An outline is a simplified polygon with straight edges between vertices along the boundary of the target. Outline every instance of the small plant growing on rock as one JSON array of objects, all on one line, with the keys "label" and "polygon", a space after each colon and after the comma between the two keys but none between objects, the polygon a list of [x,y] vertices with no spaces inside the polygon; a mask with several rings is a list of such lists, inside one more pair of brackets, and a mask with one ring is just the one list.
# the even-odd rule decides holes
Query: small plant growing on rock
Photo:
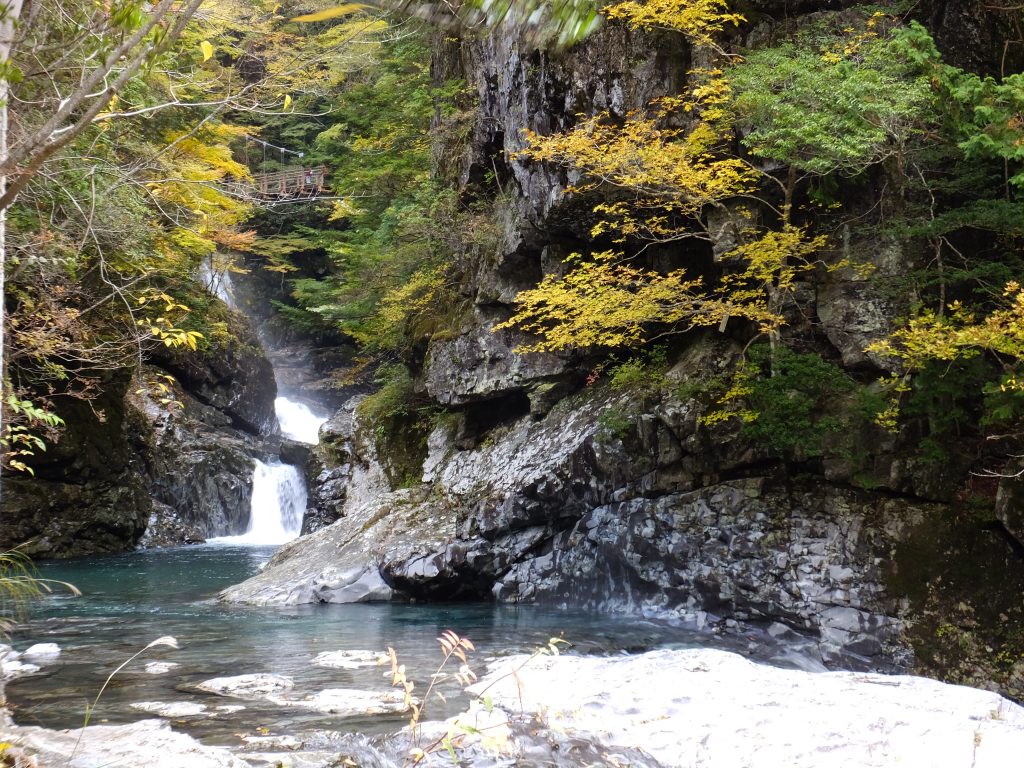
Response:
[{"label": "small plant growing on rock", "polygon": [[614,407],[609,407],[598,416],[598,438],[605,442],[616,440],[625,440],[635,427],[635,417],[631,417],[627,412],[620,408]]},{"label": "small plant growing on rock", "polygon": [[[469,666],[467,653],[475,650],[473,642],[447,629],[438,639],[443,657],[421,700],[417,701],[413,695],[415,683],[407,677],[405,665],[401,665],[393,648],[388,648],[392,674],[392,684],[403,688],[406,706],[411,710],[410,726],[411,742],[407,764],[418,765],[432,754],[444,751],[450,756],[453,765],[459,765],[457,751],[465,746],[467,737],[477,736],[483,749],[497,753],[507,752],[510,746],[508,718],[479,727],[466,721],[463,714],[450,721],[445,732],[427,745],[421,746],[422,734],[421,724],[424,710],[432,694],[444,701],[445,697],[435,688],[442,682],[453,679],[466,691],[478,678]],[[521,688],[518,672],[538,657],[544,655],[558,655],[560,647],[569,643],[561,638],[552,638],[514,669],[490,682],[485,688],[472,692],[489,715],[493,712],[494,706],[487,692],[493,685],[509,676],[513,677]],[[454,674],[444,671],[454,658],[462,663]]]},{"label": "small plant growing on rock", "polygon": [[614,366],[611,370],[610,387],[616,391],[635,390],[642,392],[653,392],[660,388],[665,382],[664,370],[667,365],[667,352],[665,346],[658,346],[643,355],[634,357]]},{"label": "small plant growing on rock", "polygon": [[[445,630],[437,639],[441,647],[443,658],[435,673],[431,677],[430,682],[422,699],[418,703],[412,695],[416,684],[407,678],[405,665],[399,663],[396,652],[389,646],[388,651],[392,672],[392,684],[403,688],[405,705],[411,710],[410,727],[412,742],[410,757],[413,764],[420,763],[430,752],[444,746],[450,753],[455,753],[450,734],[424,749],[419,746],[421,735],[420,725],[424,707],[429,700],[432,693],[444,700],[443,695],[435,689],[439,684],[452,677],[464,688],[477,680],[476,675],[469,666],[466,653],[475,650],[473,643],[467,638],[462,637],[450,630]],[[454,657],[461,662],[459,669],[453,675],[444,671]]]}]

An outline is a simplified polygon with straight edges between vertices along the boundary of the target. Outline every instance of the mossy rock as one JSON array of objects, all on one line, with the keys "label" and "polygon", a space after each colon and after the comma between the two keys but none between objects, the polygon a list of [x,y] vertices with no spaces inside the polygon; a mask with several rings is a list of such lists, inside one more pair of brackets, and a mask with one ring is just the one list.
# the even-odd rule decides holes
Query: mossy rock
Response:
[{"label": "mossy rock", "polygon": [[1011,547],[999,525],[979,517],[977,512],[966,508],[950,516],[935,516],[913,527],[895,549],[887,577],[891,595],[903,595],[909,600],[907,639],[915,650],[917,671],[944,681],[997,690],[1013,699],[1024,702],[1024,560]]}]

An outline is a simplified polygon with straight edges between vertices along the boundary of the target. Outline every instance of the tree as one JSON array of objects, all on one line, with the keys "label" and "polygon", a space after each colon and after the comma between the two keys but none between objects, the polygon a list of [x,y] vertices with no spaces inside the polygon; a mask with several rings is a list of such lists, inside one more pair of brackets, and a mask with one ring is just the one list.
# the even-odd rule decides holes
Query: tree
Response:
[{"label": "tree", "polygon": [[[685,268],[662,273],[635,265],[624,250],[595,252],[587,258],[574,253],[566,276],[547,276],[537,288],[517,295],[517,313],[497,328],[518,327],[538,335],[540,340],[523,350],[557,350],[572,346],[610,348],[639,344],[655,335],[680,332],[698,326],[724,326],[731,317],[748,319],[773,340],[782,321],[781,305],[800,273],[814,267],[814,253],[826,243],[792,222],[790,195],[780,209],[770,206],[759,188],[770,177],[728,151],[732,135],[734,93],[726,72],[715,67],[691,71],[688,92],[660,99],[645,110],[632,112],[619,121],[607,112],[584,119],[569,132],[542,137],[528,132],[521,156],[570,168],[583,179],[568,189],[569,193],[603,191],[610,200],[593,207],[603,219],[590,231],[593,238],[610,237],[617,245],[665,243],[686,239],[712,239],[706,213],[713,208],[745,220],[741,243],[720,256],[727,272],[714,284],[689,276]],[[632,26],[655,26],[678,30],[696,44],[709,44],[713,34],[742,19],[717,0],[695,3],[661,0],[652,4],[622,3],[610,7],[607,15],[627,19]],[[755,206],[768,211],[768,225],[759,224]],[[673,124],[689,125],[686,129],[669,128]]]},{"label": "tree", "polygon": [[[56,397],[94,398],[112,370],[135,369],[156,346],[183,345],[204,352],[225,332],[225,319],[191,279],[198,265],[217,251],[251,249],[255,236],[242,228],[253,207],[243,190],[250,170],[235,158],[260,129],[258,118],[293,111],[292,99],[323,89],[323,82],[345,77],[380,21],[368,14],[317,34],[247,0],[205,0],[202,6],[118,4],[106,7],[43,0],[27,4],[12,44],[5,82],[12,88],[10,159],[19,190],[8,198],[4,272],[7,309],[3,396],[9,419],[0,438],[14,443],[27,438],[23,427],[35,425],[30,443],[11,446],[19,451],[39,450],[38,436],[50,440],[59,424],[40,421]],[[80,87],[106,71],[106,79],[91,92]]]},{"label": "tree", "polygon": [[899,29],[884,31],[885,17],[878,12],[867,19],[863,29],[836,32],[824,29],[806,31],[802,39],[749,53],[728,72],[735,96],[731,106],[744,144],[756,157],[780,162],[802,173],[820,175],[838,173],[848,177],[863,173],[868,167],[894,159],[901,165],[927,126],[933,96],[928,74]]},{"label": "tree", "polygon": [[[162,0],[153,6],[131,0],[106,6],[61,4],[46,0],[9,0],[0,7],[0,211],[0,297],[4,295],[8,240],[6,211],[46,161],[82,133],[130,80],[148,63],[175,43],[204,0],[190,0],[181,6],[173,0]],[[29,110],[12,110],[11,101],[22,104],[17,87],[31,78],[48,82],[48,96]],[[62,27],[62,46],[45,48],[38,45],[40,28]],[[4,301],[0,299],[0,400],[5,400],[3,373],[5,366],[4,343]],[[0,415],[0,434],[4,425]]]}]

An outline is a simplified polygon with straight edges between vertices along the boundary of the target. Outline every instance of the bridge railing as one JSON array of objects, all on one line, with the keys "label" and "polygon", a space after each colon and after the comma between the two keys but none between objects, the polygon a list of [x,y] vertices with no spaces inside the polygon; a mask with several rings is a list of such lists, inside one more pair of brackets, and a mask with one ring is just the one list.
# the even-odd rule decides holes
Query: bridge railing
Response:
[{"label": "bridge railing", "polygon": [[328,173],[326,166],[312,168],[291,168],[264,174],[253,174],[251,182],[239,182],[232,184],[233,191],[241,195],[267,200],[280,200],[315,196],[326,191],[326,177]]}]

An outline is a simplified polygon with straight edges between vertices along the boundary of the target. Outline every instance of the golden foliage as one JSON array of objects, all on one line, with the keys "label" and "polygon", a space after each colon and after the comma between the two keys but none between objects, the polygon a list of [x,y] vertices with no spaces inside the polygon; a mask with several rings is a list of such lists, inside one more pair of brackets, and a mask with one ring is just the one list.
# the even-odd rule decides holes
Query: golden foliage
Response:
[{"label": "golden foliage", "polygon": [[547,275],[536,288],[521,292],[517,297],[517,312],[508,320],[496,326],[495,330],[513,326],[541,337],[536,343],[519,347],[518,352],[556,351],[574,347],[606,346],[613,347],[634,345],[642,341],[647,327],[653,323],[697,325],[714,314],[700,279],[688,280],[683,269],[663,275],[625,263],[621,253],[606,251],[594,254],[588,261],[578,254],[573,255],[574,268],[564,277]]},{"label": "golden foliage", "polygon": [[[630,241],[667,242],[685,238],[710,238],[703,215],[709,207],[756,195],[763,174],[727,151],[731,134],[730,85],[721,68],[692,70],[688,92],[654,101],[647,110],[629,112],[622,121],[607,112],[581,119],[569,132],[544,137],[526,131],[526,145],[520,156],[565,167],[581,178],[568,191],[585,192],[608,186],[627,192],[629,197],[600,203],[592,209],[602,218],[591,230],[591,237],[609,237],[618,244]],[[732,316],[752,321],[763,332],[775,332],[782,323],[782,297],[793,288],[800,273],[814,268],[813,254],[825,245],[825,237],[810,237],[805,229],[789,224],[789,207],[784,205],[779,230],[747,230],[743,242],[722,257],[727,273],[710,287],[681,269],[659,272],[630,264],[625,254],[607,250],[586,259],[575,253],[565,277],[549,275],[535,288],[517,295],[517,313],[496,328],[516,327],[539,338],[519,351],[555,351],[573,347],[620,347],[641,344],[656,327],[660,333],[684,331],[699,326],[724,326]],[[608,17],[626,19],[632,27],[653,26],[681,31],[697,43],[714,45],[712,37],[743,18],[728,11],[725,0],[654,0],[642,3],[629,1],[607,8]],[[691,125],[688,131],[668,126],[673,121]]]},{"label": "golden foliage", "polygon": [[440,295],[446,286],[446,265],[417,270],[402,284],[386,292],[379,302],[374,316],[364,328],[353,329],[352,334],[363,345],[393,346],[397,343],[402,326],[420,316],[428,314],[437,306],[441,299]]},{"label": "golden foliage", "polygon": [[868,351],[899,359],[911,369],[919,369],[932,360],[950,361],[976,355],[984,350],[1019,359],[1024,358],[1024,289],[1017,282],[1009,282],[1004,289],[1005,306],[980,319],[964,308],[960,302],[953,302],[949,307],[949,315],[942,315],[929,311],[909,321],[907,326],[896,331],[889,338],[870,345]]},{"label": "golden foliage", "polygon": [[[747,232],[747,240],[722,256],[725,262],[733,261],[743,266],[740,271],[723,275],[720,286],[721,294],[734,305],[745,308],[735,314],[758,321],[762,331],[775,330],[784,323],[777,306],[779,296],[793,289],[799,275],[815,268],[814,254],[826,245],[827,238],[823,236],[810,238],[805,228],[784,225],[781,230],[767,230],[759,236],[753,232]],[[754,306],[763,310],[760,315],[753,311]]]},{"label": "golden foliage", "polygon": [[233,159],[228,141],[247,135],[247,128],[215,124],[191,134],[173,134],[168,137],[168,148],[159,157],[160,179],[147,185],[151,194],[164,212],[172,215],[179,212],[185,213],[188,224],[170,229],[163,238],[163,245],[168,256],[175,250],[191,255],[206,255],[214,252],[218,244],[242,250],[251,249],[254,236],[237,232],[236,227],[249,212],[248,206],[225,192],[220,183],[229,178],[242,179],[251,177],[248,168]]},{"label": "golden foliage", "polygon": [[754,391],[753,385],[758,373],[757,367],[748,361],[740,361],[732,373],[726,388],[715,400],[715,409],[703,414],[698,420],[703,426],[712,426],[716,424],[727,422],[735,417],[745,424],[754,423],[759,417],[759,413],[745,406],[744,399],[750,396]]},{"label": "golden foliage", "polygon": [[625,20],[631,28],[652,27],[673,30],[683,33],[695,43],[705,45],[714,45],[714,37],[724,31],[727,26],[736,26],[746,20],[742,15],[727,12],[729,4],[724,0],[628,0],[606,7],[603,12],[608,18]]},{"label": "golden foliage", "polygon": [[718,285],[707,288],[699,278],[689,279],[682,268],[665,274],[631,265],[621,253],[608,251],[592,254],[588,260],[577,253],[570,257],[571,270],[563,277],[548,274],[537,287],[517,294],[517,313],[494,329],[514,327],[539,336],[539,341],[519,347],[518,352],[557,351],[570,348],[634,346],[643,342],[653,327],[679,332],[697,327],[722,326],[731,318],[743,318],[756,324],[764,332],[775,330],[784,323],[776,296],[791,289],[799,273],[813,268],[812,254],[826,243],[824,237],[809,238],[803,228],[787,227],[780,231],[769,231],[727,253],[723,259],[740,263],[739,271],[725,275]]},{"label": "golden foliage", "polygon": [[[562,165],[582,175],[585,179],[573,187],[573,191],[586,191],[604,183],[631,191],[637,196],[631,205],[621,204],[599,206],[596,210],[622,222],[616,226],[624,235],[642,234],[646,229],[653,239],[669,239],[680,230],[668,222],[671,216],[696,217],[706,205],[729,198],[754,193],[759,174],[742,159],[720,156],[716,151],[723,138],[713,122],[705,119],[689,132],[662,127],[660,119],[670,110],[715,110],[727,87],[716,77],[706,83],[700,97],[683,100],[663,100],[654,104],[651,115],[638,111],[630,112],[622,124],[616,124],[608,113],[586,118],[574,129],[566,133],[543,137],[529,131],[524,132],[528,146],[519,155],[538,161]],[[595,235],[612,228],[610,224],[599,228]],[[651,209],[661,209],[655,216],[649,215]]]},{"label": "golden foliage", "polygon": [[353,14],[368,7],[366,5],[355,3],[350,3],[331,7],[321,11],[294,17],[290,20],[297,22],[309,23],[329,20]]}]

